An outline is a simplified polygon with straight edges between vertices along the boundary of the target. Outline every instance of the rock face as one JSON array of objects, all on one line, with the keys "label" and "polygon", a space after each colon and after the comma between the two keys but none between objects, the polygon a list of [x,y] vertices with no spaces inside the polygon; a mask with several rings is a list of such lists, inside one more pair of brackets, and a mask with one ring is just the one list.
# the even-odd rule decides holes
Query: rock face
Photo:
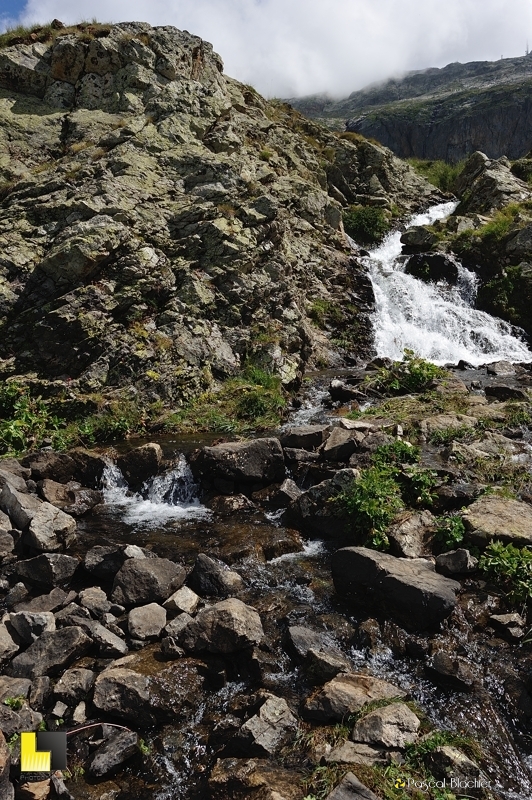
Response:
[{"label": "rock face", "polygon": [[529,186],[518,178],[511,172],[506,158],[497,161],[491,160],[482,152],[475,152],[470,156],[456,182],[455,190],[462,199],[456,211],[457,214],[472,213],[486,214],[503,207],[513,202],[519,202],[529,199],[532,195]]},{"label": "rock face", "polygon": [[451,613],[456,604],[456,591],[460,588],[458,583],[434,572],[433,565],[422,559],[400,559],[386,554],[360,547],[349,547],[337,550],[332,559],[332,571],[335,587],[339,594],[353,597],[365,603],[372,603],[398,620],[407,627],[422,629],[438,624]]},{"label": "rock face", "polygon": [[[278,102],[267,102],[253,90],[225,76],[221,59],[206,41],[170,26],[153,28],[145,23],[124,23],[90,30],[75,27],[44,41],[14,42],[0,52],[0,136],[2,141],[0,234],[5,242],[1,273],[0,318],[8,320],[0,343],[1,376],[35,373],[32,380],[54,379],[63,397],[134,387],[143,395],[157,394],[167,403],[186,400],[239,371],[246,360],[257,357],[286,384],[297,382],[307,364],[336,362],[339,356],[325,332],[312,323],[309,309],[318,295],[341,308],[341,319],[330,321],[331,331],[349,331],[353,348],[362,353],[372,347],[362,302],[340,303],[346,292],[371,291],[366,278],[346,250],[341,224],[342,206],[372,199],[372,176],[380,183],[383,203],[409,212],[439,197],[434,188],[384,148],[368,142],[342,140]],[[15,321],[24,313],[28,315],[23,332]]]},{"label": "rock face", "polygon": [[163,454],[161,446],[156,443],[149,443],[140,447],[134,449],[117,459],[117,465],[121,471],[129,486],[134,491],[139,491],[144,483],[147,479],[156,475],[162,460]]}]

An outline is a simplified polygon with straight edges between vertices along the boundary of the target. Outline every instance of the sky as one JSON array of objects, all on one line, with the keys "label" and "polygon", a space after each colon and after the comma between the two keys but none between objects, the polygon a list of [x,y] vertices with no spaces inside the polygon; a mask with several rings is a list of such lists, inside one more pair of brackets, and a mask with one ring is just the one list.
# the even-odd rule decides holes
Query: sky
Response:
[{"label": "sky", "polygon": [[83,0],[83,13],[79,12],[80,4],[67,0],[0,0],[0,30],[16,24],[44,23],[56,18],[68,24],[92,18],[107,22],[141,20],[156,25],[172,25],[189,31],[211,42],[224,61],[226,73],[254,86],[267,97],[292,97],[325,92],[333,97],[343,97],[364,86],[413,69],[442,66],[455,61],[488,60],[524,55],[528,39],[532,48],[532,0]]}]

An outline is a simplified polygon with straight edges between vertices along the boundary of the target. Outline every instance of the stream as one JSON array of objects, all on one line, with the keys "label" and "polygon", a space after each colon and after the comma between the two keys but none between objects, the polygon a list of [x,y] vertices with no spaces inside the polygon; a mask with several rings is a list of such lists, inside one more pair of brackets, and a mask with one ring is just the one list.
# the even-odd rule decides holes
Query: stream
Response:
[{"label": "stream", "polygon": [[[259,511],[221,518],[202,505],[183,451],[190,447],[174,437],[163,442],[166,459],[173,460],[172,468],[148,483],[140,494],[131,494],[118,468],[110,462],[104,476],[104,506],[78,522],[84,549],[96,544],[125,543],[148,547],[159,555],[192,565],[198,552],[206,552],[237,566],[247,588],[238,597],[255,607],[263,616],[266,633],[276,645],[261,685],[297,705],[310,690],[300,667],[295,667],[280,645],[282,627],[286,624],[316,624],[329,633],[331,645],[343,650],[355,669],[362,668],[405,689],[438,727],[464,731],[481,739],[491,757],[490,775],[500,800],[529,800],[532,795],[532,756],[524,751],[524,737],[518,722],[507,716],[503,688],[494,662],[488,693],[472,695],[437,687],[424,676],[420,662],[382,646],[370,650],[354,645],[352,633],[361,620],[350,612],[333,592],[329,558],[337,545],[334,541],[304,540],[300,552],[285,553],[266,560],[259,555],[263,541],[284,535],[279,522],[282,510],[266,514]],[[438,364],[463,360],[474,366],[493,361],[532,362],[532,354],[513,327],[473,308],[477,278],[459,265],[458,285],[426,284],[404,273],[399,231],[390,235],[364,259],[374,287],[376,306],[374,324],[377,355],[400,360],[406,347]],[[175,729],[172,725],[141,733],[152,750],[142,774],[131,775],[121,786],[127,798],[163,800],[198,800],[206,796],[206,777],[216,757],[207,746],[207,738],[241,696],[253,691],[253,679],[236,668],[223,686],[204,692]],[[325,381],[314,380],[308,386],[300,407],[292,413],[286,425],[301,425],[329,419],[331,412],[322,404],[327,396]],[[444,632],[473,665],[486,666],[495,651],[488,641],[467,640],[463,629]],[[456,204],[446,202],[412,218],[410,225],[426,224],[451,214]],[[87,786],[77,792],[76,799],[100,797]],[[213,437],[197,437],[193,445],[210,444]]]}]

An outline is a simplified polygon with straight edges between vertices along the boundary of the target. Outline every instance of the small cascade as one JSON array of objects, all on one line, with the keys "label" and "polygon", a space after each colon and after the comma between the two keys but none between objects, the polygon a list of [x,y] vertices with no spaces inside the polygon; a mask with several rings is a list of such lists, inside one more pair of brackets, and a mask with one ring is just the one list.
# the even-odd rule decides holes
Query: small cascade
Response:
[{"label": "small cascade", "polygon": [[[396,231],[389,236],[365,258],[375,295],[374,335],[377,354],[397,360],[402,359],[405,348],[413,350],[416,354],[437,364],[456,363],[462,359],[476,366],[490,361],[507,360],[514,363],[532,361],[532,354],[513,326],[472,307],[476,294],[476,276],[458,263],[458,279],[456,287],[443,282],[428,284],[404,272],[404,259],[401,259],[401,231]],[[427,211],[411,218],[409,226],[430,224],[451,214],[457,204],[452,202],[437,205]]]},{"label": "small cascade", "polygon": [[198,488],[194,481],[190,468],[184,455],[180,453],[176,466],[164,474],[155,476],[145,483],[140,493],[133,493],[129,490],[127,482],[116,464],[109,462],[102,477],[104,500],[108,506],[117,507],[122,511],[122,519],[127,524],[139,526],[152,526],[174,520],[179,520],[209,518],[210,511],[201,505],[197,496]]}]

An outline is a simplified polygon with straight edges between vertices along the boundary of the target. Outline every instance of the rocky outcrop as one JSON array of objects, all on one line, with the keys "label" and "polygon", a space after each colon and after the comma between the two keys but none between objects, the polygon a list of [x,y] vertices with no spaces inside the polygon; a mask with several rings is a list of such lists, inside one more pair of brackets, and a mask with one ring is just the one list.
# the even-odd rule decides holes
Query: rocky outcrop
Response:
[{"label": "rocky outcrop", "polygon": [[[381,204],[408,212],[439,196],[432,186],[378,144],[342,140],[278,102],[270,102],[223,74],[221,59],[207,42],[169,26],[153,28],[144,23],[121,23],[113,26],[81,27],[13,44],[0,51],[0,137],[5,146],[0,172],[0,233],[5,243],[0,263],[1,377],[30,374],[37,394],[45,390],[70,403],[85,393],[120,390],[118,397],[131,398],[130,386],[152,402],[158,398],[173,407],[238,372],[249,359],[278,375],[286,386],[298,382],[306,365],[337,362],[341,356],[333,342],[335,330],[350,331],[352,352],[366,352],[371,345],[363,316],[369,283],[346,247],[341,221],[343,205],[371,201],[373,174],[381,187]],[[341,309],[340,316],[322,329],[312,321],[312,304],[319,298]],[[8,132],[17,130],[16,144]]]},{"label": "rocky outcrop", "polygon": [[470,214],[488,214],[511,203],[517,203],[532,198],[532,193],[529,186],[514,175],[511,171],[508,159],[491,160],[482,152],[477,151],[471,155],[455,183],[454,189],[458,196],[462,198],[456,211],[457,215]]}]

